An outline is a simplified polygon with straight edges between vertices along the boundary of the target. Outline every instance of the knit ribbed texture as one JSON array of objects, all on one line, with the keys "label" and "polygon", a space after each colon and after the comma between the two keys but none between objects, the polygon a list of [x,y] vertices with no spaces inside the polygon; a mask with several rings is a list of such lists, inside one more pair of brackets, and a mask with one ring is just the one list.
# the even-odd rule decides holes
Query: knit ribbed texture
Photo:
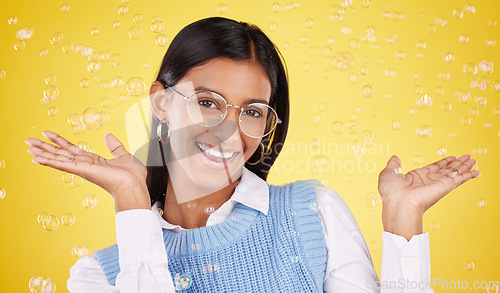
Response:
[{"label": "knit ribbed texture", "polygon": [[[169,261],[168,266],[172,274],[188,274],[193,282],[187,291],[194,292],[322,292],[326,268],[326,245],[318,210],[315,189],[319,182],[312,179],[279,186],[269,185],[270,201],[268,216],[239,202],[227,220],[217,225],[193,229],[178,233],[163,229],[165,245]],[[118,251],[116,244],[94,253],[110,284],[114,285],[119,270]]]}]

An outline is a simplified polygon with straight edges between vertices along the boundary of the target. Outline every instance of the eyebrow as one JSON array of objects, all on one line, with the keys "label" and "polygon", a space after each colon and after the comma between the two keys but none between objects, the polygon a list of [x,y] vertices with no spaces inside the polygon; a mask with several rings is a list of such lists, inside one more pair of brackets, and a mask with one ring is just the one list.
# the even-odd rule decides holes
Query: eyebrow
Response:
[{"label": "eyebrow", "polygon": [[[267,101],[263,99],[259,99],[251,98],[253,99],[248,99],[245,101],[247,104],[254,103],[262,103],[268,105],[269,105]],[[222,96],[224,96],[223,95],[212,89],[210,89],[206,87],[202,86],[199,86],[194,89],[196,91],[194,92],[201,91],[210,91],[218,94]]]}]

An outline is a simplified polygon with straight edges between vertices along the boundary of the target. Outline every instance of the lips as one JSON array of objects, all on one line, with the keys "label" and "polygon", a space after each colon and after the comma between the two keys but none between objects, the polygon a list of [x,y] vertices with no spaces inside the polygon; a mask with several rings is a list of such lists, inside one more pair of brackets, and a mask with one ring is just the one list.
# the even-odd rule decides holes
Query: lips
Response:
[{"label": "lips", "polygon": [[225,150],[222,152],[218,151],[219,146],[214,146],[210,149],[210,145],[200,142],[195,143],[197,149],[202,156],[202,161],[208,166],[212,168],[218,169],[225,168],[229,163],[233,161],[236,156],[240,153],[239,151],[229,150]]}]

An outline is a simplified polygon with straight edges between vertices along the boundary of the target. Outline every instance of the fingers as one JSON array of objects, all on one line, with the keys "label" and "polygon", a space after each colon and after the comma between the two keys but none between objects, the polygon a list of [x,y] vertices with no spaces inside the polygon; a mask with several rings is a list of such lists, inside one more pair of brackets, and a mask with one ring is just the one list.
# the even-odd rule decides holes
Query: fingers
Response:
[{"label": "fingers", "polygon": [[71,158],[74,154],[65,149],[60,148],[49,143],[33,138],[26,139],[26,143],[32,147],[30,148],[29,148],[28,152],[34,155],[36,154],[49,153],[59,156],[63,156],[67,158]]},{"label": "fingers", "polygon": [[117,158],[127,155],[130,156],[130,154],[125,148],[121,142],[112,134],[108,132],[105,136],[105,142],[109,150],[112,154],[114,156]]},{"label": "fingers", "polygon": [[71,143],[67,140],[59,135],[53,132],[49,131],[45,131],[41,133],[43,135],[52,142],[53,142],[63,149],[67,149],[67,150],[72,153],[77,154],[84,152],[79,147]]},{"label": "fingers", "polygon": [[442,169],[449,165],[449,164],[455,160],[456,160],[456,158],[455,156],[451,156],[442,159],[438,161],[428,165],[422,168],[428,169],[431,172],[437,172]]},{"label": "fingers", "polygon": [[386,174],[390,174],[393,175],[398,173],[400,173],[396,171],[401,169],[402,163],[400,159],[395,155],[393,155],[389,160],[386,167],[380,172],[379,178],[383,176],[386,176]]}]

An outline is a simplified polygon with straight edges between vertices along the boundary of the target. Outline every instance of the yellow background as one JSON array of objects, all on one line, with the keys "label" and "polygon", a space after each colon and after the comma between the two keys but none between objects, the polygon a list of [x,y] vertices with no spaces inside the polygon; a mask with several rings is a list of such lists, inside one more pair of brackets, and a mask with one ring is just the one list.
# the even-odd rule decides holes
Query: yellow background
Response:
[{"label": "yellow background", "polygon": [[[376,270],[379,276],[382,247],[381,206],[368,207],[367,195],[376,193],[378,173],[393,153],[402,159],[405,172],[439,160],[438,149],[445,148],[448,155],[471,154],[477,161],[482,177],[472,180],[452,192],[425,213],[424,230],[430,233],[432,277],[449,281],[466,280],[471,286],[474,281],[500,280],[499,225],[498,172],[500,132],[500,101],[498,69],[488,72],[479,69],[475,75],[465,74],[463,68],[468,63],[492,62],[496,67],[500,61],[499,1],[374,1],[366,8],[368,1],[283,1],[279,12],[272,11],[274,1],[132,1],[127,4],[129,12],[122,16],[118,12],[121,1],[25,1],[3,1],[0,5],[0,69],[6,73],[0,81],[0,159],[6,163],[0,171],[0,185],[6,192],[0,203],[1,235],[0,248],[2,292],[26,292],[31,277],[38,275],[46,276],[56,283],[58,292],[65,292],[70,268],[78,258],[70,254],[73,245],[84,245],[94,251],[115,243],[113,198],[97,186],[85,181],[79,186],[71,186],[61,180],[63,172],[31,163],[25,140],[30,137],[46,140],[40,133],[45,130],[55,131],[74,143],[85,142],[103,157],[111,158],[102,137],[111,131],[129,148],[138,145],[130,135],[135,131],[124,114],[143,97],[128,96],[126,101],[118,102],[118,95],[127,93],[126,87],[105,89],[100,86],[101,81],[121,76],[125,81],[139,75],[148,85],[152,82],[167,48],[155,45],[156,33],[151,30],[151,19],[157,15],[163,21],[169,42],[182,27],[201,18],[218,15],[257,24],[279,47],[288,65],[291,95],[291,120],[286,144],[268,179],[273,185],[309,178],[317,178],[342,196],[352,211],[370,248]],[[100,128],[75,135],[67,119],[71,113],[80,113],[91,106],[109,113],[109,123]],[[101,69],[94,73],[87,71],[89,60],[76,52],[62,52],[63,44],[91,46],[98,53],[106,50],[123,58],[116,68],[100,60]],[[62,224],[54,231],[46,231],[36,220],[42,211],[59,217],[68,212],[75,215],[76,223],[69,227]],[[42,104],[46,75],[56,75],[59,96],[49,104]],[[331,66],[335,53],[350,52],[355,64],[346,71]],[[35,32],[22,51],[15,50],[16,32],[25,27],[32,27]],[[93,210],[84,208],[81,201],[90,194],[98,194],[99,202]],[[422,108],[415,104],[418,97],[426,94],[434,100],[429,108]],[[143,36],[138,41],[129,38],[129,29],[135,25],[142,28]],[[424,139],[415,130],[423,124],[432,127],[432,136]],[[367,153],[360,157],[360,167],[350,168],[358,158],[352,147],[364,147]],[[335,120],[345,126],[342,134],[334,134],[330,127]],[[471,102],[460,103],[457,92],[470,92]],[[63,35],[62,43],[52,46],[50,37],[59,32]],[[368,85],[373,88],[373,97],[364,97],[361,90]],[[330,19],[343,6],[345,20]],[[486,89],[471,88],[471,82],[480,80]],[[85,77],[91,81],[90,87],[82,88],[79,81]],[[48,107],[58,107],[58,115],[48,116]],[[487,105],[476,104],[476,97],[487,97]],[[103,98],[110,98],[111,106],[103,107],[100,103]],[[447,52],[453,53],[454,62],[444,62]],[[144,17],[141,23],[132,20],[137,13]],[[444,111],[442,103],[451,103],[451,111]],[[64,13],[60,8],[67,3],[72,8]],[[8,18],[17,17],[17,24],[9,25]],[[467,261],[474,264],[473,270],[465,270]],[[99,35],[90,35],[93,28],[99,28]],[[417,48],[418,41],[425,41],[425,48]],[[119,28],[112,27],[116,20],[122,22]],[[422,157],[421,164],[414,160],[416,154]],[[414,94],[419,85],[422,89],[421,95]],[[435,292],[452,292],[436,287]],[[485,290],[462,290],[466,292],[485,292]],[[373,34],[367,40],[367,28]]]}]

